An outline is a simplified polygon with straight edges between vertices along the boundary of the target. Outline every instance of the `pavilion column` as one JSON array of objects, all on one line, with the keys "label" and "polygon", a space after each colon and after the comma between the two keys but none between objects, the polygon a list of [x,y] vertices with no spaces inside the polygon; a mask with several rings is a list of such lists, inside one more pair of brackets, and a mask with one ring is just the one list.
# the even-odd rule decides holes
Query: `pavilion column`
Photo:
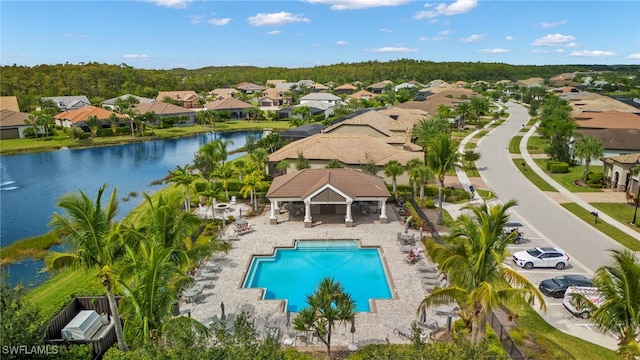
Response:
[{"label": "pavilion column", "polygon": [[275,200],[274,203],[275,211],[278,212],[280,210],[279,205],[279,201]]},{"label": "pavilion column", "polygon": [[381,224],[385,224],[389,221],[388,220],[386,213],[386,198],[385,200],[381,200],[380,203],[381,210],[380,221]]},{"label": "pavilion column", "polygon": [[304,222],[305,228],[310,228],[312,225],[312,221],[310,204],[310,200],[305,200],[305,213]]},{"label": "pavilion column", "polygon": [[277,224],[277,221],[275,209],[277,208],[277,201],[270,199],[270,216],[269,220],[271,225],[273,225]]},{"label": "pavilion column", "polygon": [[351,208],[353,200],[347,200],[346,205],[346,214],[345,223],[346,227],[352,227],[353,225],[353,221],[352,217]]}]

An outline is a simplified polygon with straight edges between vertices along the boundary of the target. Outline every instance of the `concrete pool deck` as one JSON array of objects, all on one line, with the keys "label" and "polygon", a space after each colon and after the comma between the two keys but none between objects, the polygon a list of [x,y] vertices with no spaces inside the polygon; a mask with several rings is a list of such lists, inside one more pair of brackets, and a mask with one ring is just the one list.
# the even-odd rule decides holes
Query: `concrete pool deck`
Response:
[{"label": "concrete pool deck", "polygon": [[[304,335],[291,327],[287,329],[284,302],[280,300],[261,300],[262,289],[242,289],[245,274],[253,255],[272,254],[275,247],[290,247],[297,239],[359,239],[362,246],[379,246],[388,272],[393,299],[373,301],[371,313],[356,313],[354,342],[358,347],[373,343],[409,343],[407,339],[399,335],[395,329],[409,329],[418,316],[416,312],[421,301],[427,293],[416,265],[407,264],[404,260],[407,255],[400,250],[402,246],[396,242],[397,232],[404,232],[404,224],[397,219],[391,205],[386,205],[390,223],[381,225],[376,215],[354,217],[354,227],[346,228],[341,216],[323,217],[321,224],[314,216],[314,226],[306,229],[302,221],[295,219],[289,220],[289,213],[278,214],[278,225],[269,225],[268,213],[246,219],[254,231],[237,236],[238,240],[231,241],[233,248],[225,255],[214,255],[215,262],[221,266],[213,287],[204,289],[196,302],[181,304],[180,308],[183,313],[189,311],[192,317],[206,325],[210,324],[214,316],[221,317],[221,303],[224,303],[226,314],[246,312],[255,322],[256,330],[263,334],[269,326],[281,329],[279,335],[281,342],[288,338],[294,340],[293,346],[312,346],[325,347],[319,340],[306,341]],[[347,346],[351,344],[350,324],[338,326],[332,336],[332,346]],[[446,327],[446,316],[438,316],[432,311],[427,311],[427,318],[438,320],[440,327]],[[233,235],[233,225],[227,228],[227,235]],[[291,313],[291,322],[297,314]]]}]

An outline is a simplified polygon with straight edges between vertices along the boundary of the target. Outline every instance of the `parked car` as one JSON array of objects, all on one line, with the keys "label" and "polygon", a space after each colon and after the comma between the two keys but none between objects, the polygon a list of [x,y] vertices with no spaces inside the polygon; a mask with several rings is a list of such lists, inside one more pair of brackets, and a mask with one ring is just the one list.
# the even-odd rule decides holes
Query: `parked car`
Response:
[{"label": "parked car", "polygon": [[572,294],[576,293],[582,295],[597,307],[599,307],[603,301],[603,298],[597,288],[593,287],[581,287],[569,286],[566,291],[563,302],[564,307],[575,316],[585,319],[589,318],[591,315],[591,309],[584,307],[577,306]]},{"label": "parked car", "polygon": [[569,257],[562,249],[551,247],[536,247],[523,251],[517,252],[513,254],[513,260],[517,265],[526,269],[531,269],[535,267],[554,267],[559,270],[563,270],[569,262]]},{"label": "parked car", "polygon": [[592,287],[593,285],[592,281],[588,278],[584,276],[580,275],[563,275],[561,276],[557,276],[553,278],[544,280],[539,284],[539,290],[544,294],[556,298],[563,298],[566,290],[569,286]]}]

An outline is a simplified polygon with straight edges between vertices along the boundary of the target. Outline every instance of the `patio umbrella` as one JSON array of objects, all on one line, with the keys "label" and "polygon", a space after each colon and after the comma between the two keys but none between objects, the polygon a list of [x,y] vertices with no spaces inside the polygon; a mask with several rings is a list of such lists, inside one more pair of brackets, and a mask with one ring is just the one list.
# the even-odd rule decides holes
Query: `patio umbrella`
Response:
[{"label": "patio umbrella", "polygon": [[290,328],[290,318],[291,314],[290,311],[287,311],[286,314],[286,327],[289,328]]},{"label": "patio umbrella", "polygon": [[226,320],[225,309],[224,303],[222,301],[220,306],[221,308],[221,320]]}]

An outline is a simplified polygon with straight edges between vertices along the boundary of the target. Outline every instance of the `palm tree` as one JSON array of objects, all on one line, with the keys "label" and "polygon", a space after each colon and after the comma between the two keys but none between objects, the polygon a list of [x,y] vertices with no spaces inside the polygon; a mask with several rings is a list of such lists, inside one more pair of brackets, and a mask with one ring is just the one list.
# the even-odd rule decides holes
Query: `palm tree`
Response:
[{"label": "palm tree", "polygon": [[[638,188],[635,200],[635,206],[634,215],[631,224],[636,224],[637,215],[638,207],[640,203],[640,180],[638,183]],[[640,173],[640,165],[636,165],[630,169],[632,176],[638,176]]]},{"label": "palm tree", "polygon": [[333,159],[329,161],[325,167],[325,168],[332,169],[340,168],[344,168],[344,164],[339,160],[337,159]]},{"label": "palm tree", "polygon": [[191,207],[190,200],[190,190],[191,186],[195,179],[195,176],[191,172],[188,165],[181,167],[177,165],[175,169],[169,172],[169,176],[167,177],[167,181],[171,183],[175,183],[176,186],[183,186],[184,200],[185,211],[189,211]]},{"label": "palm tree", "polygon": [[115,113],[111,113],[108,119],[112,133],[112,135],[116,136],[117,134],[117,130],[119,122],[119,119]]},{"label": "palm tree", "polygon": [[397,190],[397,176],[404,174],[404,167],[396,160],[391,160],[384,166],[384,176],[392,178],[392,185],[393,193],[395,194]]},{"label": "palm tree", "polygon": [[490,207],[485,204],[479,207],[471,206],[464,207],[471,213],[458,217],[458,228],[454,229],[447,243],[443,246],[431,241],[426,245],[432,258],[439,263],[441,270],[446,273],[450,282],[449,286],[435,290],[424,299],[418,311],[425,307],[455,301],[472,314],[472,341],[477,343],[483,339],[487,314],[494,308],[502,304],[520,304],[525,302],[532,303],[537,298],[542,309],[547,308],[538,289],[523,276],[511,268],[502,265],[503,261],[510,255],[506,245],[512,242],[516,234],[503,235],[503,229],[509,219],[508,210],[518,204],[514,199],[504,204]]},{"label": "palm tree", "polygon": [[640,359],[640,346],[637,339],[640,329],[640,260],[636,254],[627,248],[622,250],[610,250],[613,256],[613,264],[600,267],[596,272],[593,280],[594,286],[598,288],[603,300],[598,308],[579,294],[571,295],[575,298],[577,307],[585,307],[593,309],[591,319],[601,331],[615,334],[618,339],[619,352],[623,359]]},{"label": "palm tree", "polygon": [[57,206],[66,211],[66,216],[54,212],[50,225],[56,233],[69,248],[70,253],[50,252],[46,259],[47,267],[51,269],[57,269],[69,266],[75,266],[85,270],[98,269],[98,278],[105,289],[111,313],[115,319],[114,324],[118,346],[121,351],[128,351],[123,335],[118,308],[113,290],[115,275],[114,265],[123,256],[118,227],[114,220],[118,211],[117,190],[114,189],[106,205],[102,207],[102,198],[107,186],[103,185],[98,191],[94,204],[85,193],[65,195],[58,199]]},{"label": "palm tree", "polygon": [[37,140],[38,138],[38,117],[40,117],[36,114],[29,114],[25,120],[25,124],[30,125],[33,127],[35,139]]},{"label": "palm tree", "polygon": [[489,112],[490,106],[489,100],[483,97],[475,97],[470,100],[470,108],[476,120],[479,119],[480,116]]},{"label": "palm tree", "polygon": [[458,162],[459,155],[456,149],[456,143],[446,134],[440,134],[432,138],[431,138],[427,145],[426,150],[425,162],[430,169],[434,172],[438,182],[438,194],[439,210],[437,223],[442,224],[443,205],[442,207],[444,181],[445,175],[448,171],[453,170]]},{"label": "palm tree", "polygon": [[296,170],[300,171],[304,169],[311,168],[311,166],[309,160],[305,158],[303,152],[299,150],[298,155],[296,162]]},{"label": "palm tree", "polygon": [[418,184],[417,175],[418,173],[414,170],[417,168],[422,165],[424,165],[423,161],[418,158],[413,158],[407,162],[406,166],[405,166],[408,171],[409,179],[413,187],[413,196],[415,197],[417,194],[417,182]]},{"label": "palm tree", "polygon": [[246,172],[246,169],[247,165],[245,161],[241,159],[237,159],[233,161],[234,168],[235,167],[238,171],[239,176],[239,181],[242,182],[244,173]]},{"label": "palm tree", "polygon": [[245,199],[249,194],[251,201],[254,205],[254,211],[258,211],[257,204],[258,206],[256,192],[261,190],[268,184],[264,180],[264,176],[262,171],[256,170],[246,176],[243,180],[243,185],[241,192]]},{"label": "palm tree", "polygon": [[282,159],[276,166],[277,170],[282,171],[283,174],[287,174],[287,169],[289,169],[290,165],[290,164],[289,160],[285,159]]},{"label": "palm tree", "polygon": [[583,137],[579,140],[575,142],[574,155],[581,159],[584,159],[585,163],[584,167],[583,180],[586,184],[587,180],[588,172],[591,161],[595,158],[600,158],[604,152],[604,148],[600,139],[592,136],[586,136],[588,137]]},{"label": "palm tree", "polygon": [[327,350],[327,359],[331,358],[331,335],[336,326],[342,323],[353,321],[355,318],[355,302],[350,295],[344,289],[341,283],[329,278],[324,278],[319,284],[315,292],[307,297],[306,301],[309,306],[302,309],[294,319],[293,324],[294,328],[299,331],[313,331],[326,346]]},{"label": "palm tree", "polygon": [[378,169],[378,167],[372,158],[368,153],[365,153],[365,159],[361,166],[363,172],[372,175],[377,175]]},{"label": "palm tree", "polygon": [[100,129],[100,120],[95,116],[89,116],[89,117],[86,121],[86,125],[90,128],[91,136],[94,138],[98,136],[97,134],[99,129]]},{"label": "palm tree", "polygon": [[227,198],[229,198],[228,187],[229,183],[229,179],[231,179],[234,175],[234,170],[233,166],[229,163],[225,163],[217,166],[214,172],[216,177],[222,180],[222,186],[225,191]]},{"label": "palm tree", "polygon": [[268,154],[266,150],[262,148],[258,148],[253,151],[250,155],[251,160],[256,163],[259,167],[261,171],[265,172],[266,168],[266,163],[268,159]]},{"label": "palm tree", "polygon": [[434,176],[434,175],[430,168],[425,165],[421,165],[411,170],[414,172],[415,181],[420,183],[419,199],[422,201],[424,200],[424,191],[426,183],[430,181]]}]

